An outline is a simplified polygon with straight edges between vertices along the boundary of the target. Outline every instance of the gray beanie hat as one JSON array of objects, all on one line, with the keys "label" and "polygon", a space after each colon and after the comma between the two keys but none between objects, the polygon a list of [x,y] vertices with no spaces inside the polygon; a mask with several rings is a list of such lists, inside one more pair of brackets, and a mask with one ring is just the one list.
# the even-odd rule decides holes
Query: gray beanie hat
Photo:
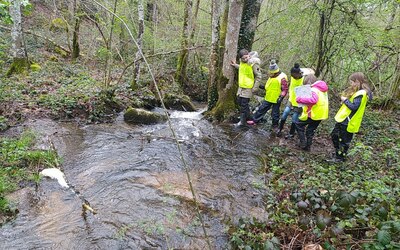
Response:
[{"label": "gray beanie hat", "polygon": [[277,65],[275,60],[271,60],[270,62],[269,69],[269,73],[275,73],[279,72],[279,66]]}]

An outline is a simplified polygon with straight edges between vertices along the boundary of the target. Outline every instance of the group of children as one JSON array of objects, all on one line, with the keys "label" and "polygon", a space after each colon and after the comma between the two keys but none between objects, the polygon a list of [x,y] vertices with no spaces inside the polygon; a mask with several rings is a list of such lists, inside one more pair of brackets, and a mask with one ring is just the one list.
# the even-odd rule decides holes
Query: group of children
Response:
[{"label": "group of children", "polygon": [[[289,133],[285,138],[293,138],[296,132],[299,139],[299,147],[304,150],[309,151],[312,144],[312,140],[316,130],[320,123],[328,118],[329,107],[328,94],[328,86],[326,82],[317,79],[314,74],[308,74],[304,76],[299,64],[297,62],[291,70],[289,82],[287,75],[281,71],[275,61],[271,60],[268,70],[269,77],[265,85],[261,84],[261,80],[260,61],[257,56],[256,52],[249,52],[244,49],[239,50],[240,65],[233,61],[230,64],[239,70],[238,83],[237,101],[240,107],[240,120],[235,126],[241,126],[254,125],[260,122],[269,109],[272,109],[271,115],[272,119],[272,130],[277,132],[277,136],[281,136],[284,125],[290,113],[292,112],[292,121]],[[340,162],[345,160],[348,149],[354,133],[358,132],[362,121],[367,101],[372,99],[372,95],[365,76],[362,72],[357,72],[350,75],[349,80],[349,86],[343,93],[341,97],[342,104],[335,117],[336,125],[331,133],[331,137],[335,150],[335,156],[332,160],[336,162]],[[256,109],[256,112],[252,115],[250,111],[249,103],[252,96],[259,88],[265,90],[265,95],[264,99]],[[304,85],[311,85],[311,94],[308,96],[296,96],[295,88]],[[280,105],[287,94],[288,96],[288,101],[282,115],[280,117]]]}]

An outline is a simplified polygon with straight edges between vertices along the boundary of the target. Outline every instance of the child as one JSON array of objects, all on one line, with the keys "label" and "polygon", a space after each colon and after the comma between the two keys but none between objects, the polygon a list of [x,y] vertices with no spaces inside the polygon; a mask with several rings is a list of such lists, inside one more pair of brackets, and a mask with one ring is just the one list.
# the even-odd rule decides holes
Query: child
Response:
[{"label": "child", "polygon": [[279,111],[281,103],[283,99],[286,95],[288,90],[287,77],[285,73],[281,72],[275,60],[271,60],[269,67],[269,78],[264,86],[260,86],[261,89],[265,89],[265,97],[263,101],[259,107],[254,115],[253,120],[248,121],[247,124],[252,125],[261,121],[261,120],[270,108],[272,107],[271,118],[272,116],[272,128],[277,127],[279,120]]},{"label": "child", "polygon": [[303,78],[302,72],[298,63],[295,63],[293,68],[291,70],[291,76],[289,88],[289,97],[287,105],[285,108],[284,112],[282,114],[279,125],[277,136],[281,136],[282,131],[287,118],[293,108],[292,121],[289,134],[284,138],[293,138],[296,129],[295,122],[298,121],[298,118],[302,111],[302,109],[298,107],[295,94],[294,89],[299,86],[303,85],[304,76]]},{"label": "child", "polygon": [[259,67],[260,63],[257,52],[253,52],[249,53],[246,49],[242,49],[239,51],[240,65],[236,64],[236,62],[232,60],[231,65],[239,70],[238,79],[238,83],[239,87],[237,93],[237,102],[240,107],[240,121],[234,126],[242,126],[246,125],[246,122],[250,115],[250,111],[249,104],[251,98],[253,94],[258,88],[259,84],[261,80],[261,72]]},{"label": "child", "polygon": [[362,72],[357,72],[350,75],[349,80],[350,85],[341,98],[342,104],[335,117],[336,124],[331,134],[332,141],[335,148],[335,158],[331,161],[340,162],[344,161],[352,139],[354,134],[358,132],[362,121],[367,101],[372,99],[372,95],[366,79]]},{"label": "child", "polygon": [[316,77],[311,74],[306,77],[303,84],[309,84],[313,83],[311,86],[311,97],[296,97],[297,104],[301,104],[306,105],[303,109],[303,111],[296,123],[296,127],[299,138],[300,144],[299,142],[300,148],[306,151],[310,151],[310,149],[315,131],[322,120],[328,119],[329,104],[328,106],[328,88],[327,84],[323,81],[317,81]]}]

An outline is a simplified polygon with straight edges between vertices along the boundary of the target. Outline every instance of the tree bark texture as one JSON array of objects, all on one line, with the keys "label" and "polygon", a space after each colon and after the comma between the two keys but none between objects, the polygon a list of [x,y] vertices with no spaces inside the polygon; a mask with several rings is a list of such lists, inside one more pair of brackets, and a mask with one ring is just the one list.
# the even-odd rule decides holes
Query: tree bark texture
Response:
[{"label": "tree bark texture", "polygon": [[7,73],[8,76],[14,73],[21,73],[25,71],[29,68],[29,63],[24,41],[22,26],[21,4],[21,0],[13,0],[10,5],[9,10],[10,15],[13,21],[12,31],[11,29],[12,46],[11,51],[13,59],[13,63]]},{"label": "tree bark texture", "polygon": [[220,31],[220,24],[222,12],[223,2],[220,0],[213,0],[211,7],[212,14],[211,33],[211,48],[209,64],[209,68],[208,91],[208,110],[212,110],[215,106],[218,100],[217,77],[217,71],[219,64],[220,58],[219,54],[220,34],[219,29]]},{"label": "tree bark texture", "polygon": [[324,0],[323,3],[322,9],[319,10],[319,18],[320,16],[319,25],[318,35],[317,50],[317,64],[315,72],[315,76],[320,77],[318,76],[322,75],[329,59],[328,53],[333,44],[333,38],[332,36],[333,30],[330,35],[331,17],[337,0]]},{"label": "tree bark texture", "polygon": [[[108,88],[109,84],[111,81],[111,73],[112,57],[113,59],[112,52],[112,44],[114,27],[115,19],[115,15],[111,15],[110,31],[108,40],[107,41],[107,49],[108,53],[106,58],[105,67],[105,74],[104,79],[105,83],[105,87]],[[114,0],[113,11],[113,13],[116,13],[118,1],[116,0]]]},{"label": "tree bark texture", "polygon": [[190,0],[186,0],[185,3],[185,9],[184,14],[183,27],[181,41],[181,52],[178,58],[177,67],[175,75],[175,79],[184,91],[186,89],[187,85],[186,83],[187,79],[187,71],[188,57],[189,49],[188,51],[189,44],[190,34],[190,18],[192,15],[192,1]]},{"label": "tree bark texture", "polygon": [[218,100],[215,106],[211,111],[212,116],[219,121],[225,120],[231,116],[236,112],[236,98],[237,84],[235,84],[235,70],[229,63],[236,58],[237,52],[238,41],[243,5],[242,0],[234,0],[232,1],[226,1],[226,7],[220,27],[220,53],[222,65],[219,65],[218,69],[219,71],[217,80]]},{"label": "tree bark texture", "polygon": [[251,52],[257,25],[258,18],[263,0],[245,0],[244,3],[242,18],[241,23],[240,30],[239,34],[238,49],[246,49]]},{"label": "tree bark texture", "polygon": [[143,41],[144,27],[145,29],[144,20],[144,13],[143,0],[139,0],[138,3],[138,30],[137,45],[138,43],[138,50],[135,57],[135,62],[133,75],[134,83],[137,84],[139,80],[140,72],[140,61]]},{"label": "tree bark texture", "polygon": [[74,16],[75,22],[73,34],[72,47],[72,52],[71,56],[73,60],[74,59],[78,58],[80,54],[79,35],[79,31],[80,27],[81,19],[79,16],[79,0],[75,0],[74,3]]}]

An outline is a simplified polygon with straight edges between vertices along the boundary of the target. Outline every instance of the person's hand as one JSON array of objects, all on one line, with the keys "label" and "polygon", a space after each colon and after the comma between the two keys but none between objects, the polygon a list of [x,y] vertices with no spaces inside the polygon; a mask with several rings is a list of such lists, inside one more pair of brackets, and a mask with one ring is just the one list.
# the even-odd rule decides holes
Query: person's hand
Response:
[{"label": "person's hand", "polygon": [[284,96],[280,96],[277,100],[277,103],[280,104],[284,98]]},{"label": "person's hand", "polygon": [[235,66],[236,65],[236,61],[235,60],[231,60],[231,66]]},{"label": "person's hand", "polygon": [[343,96],[341,96],[341,100],[343,103],[346,99],[347,101],[347,98]]}]

